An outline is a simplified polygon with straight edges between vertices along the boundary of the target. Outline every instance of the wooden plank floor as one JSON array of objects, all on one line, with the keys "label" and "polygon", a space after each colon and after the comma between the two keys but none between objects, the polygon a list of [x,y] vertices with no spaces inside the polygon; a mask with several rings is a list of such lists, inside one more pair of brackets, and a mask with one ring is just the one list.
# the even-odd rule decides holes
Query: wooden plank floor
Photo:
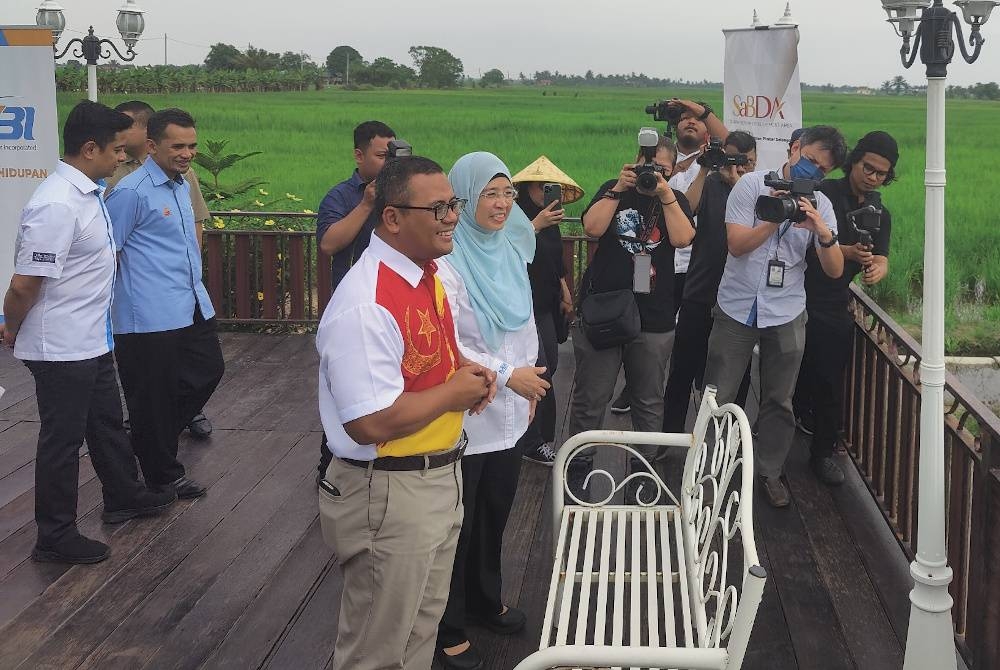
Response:
[{"label": "wooden plank floor", "polygon": [[[34,450],[38,427],[32,379],[8,351],[0,354],[0,384],[8,390],[0,400],[0,670],[50,668],[266,668],[323,669],[331,663],[342,578],[330,551],[322,542],[317,515],[314,478],[321,429],[316,408],[316,355],[311,335],[274,336],[228,333],[222,336],[228,371],[206,411],[217,428],[210,441],[182,440],[181,457],[194,478],[210,487],[206,498],[177,503],[166,516],[105,528],[100,521],[101,489],[85,451],[81,459],[79,521],[82,532],[110,543],[112,558],[98,565],[71,567],[33,563],[28,557],[34,541],[33,502]],[[800,437],[787,467],[794,504],[784,511],[757,504],[756,527],[759,550],[769,576],[745,669],[885,669],[901,667],[908,603],[907,566],[865,488],[851,467],[848,485],[835,490],[823,486],[807,471],[805,439]],[[505,600],[527,611],[528,625],[523,633],[504,638],[470,629],[491,670],[509,669],[537,647],[551,558],[551,527],[546,509],[549,469],[526,463],[505,539]],[[572,349],[563,345],[556,385],[562,429],[572,377]],[[628,417],[610,416],[608,427],[629,427]],[[680,455],[666,464],[669,476],[679,471]]]}]

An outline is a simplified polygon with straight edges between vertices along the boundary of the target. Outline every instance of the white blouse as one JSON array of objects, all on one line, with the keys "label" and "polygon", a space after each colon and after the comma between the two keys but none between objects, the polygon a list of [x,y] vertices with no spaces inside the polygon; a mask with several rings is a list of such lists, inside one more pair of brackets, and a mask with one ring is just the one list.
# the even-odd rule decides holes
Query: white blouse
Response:
[{"label": "white blouse", "polygon": [[453,315],[459,347],[462,355],[497,372],[498,393],[494,399],[480,415],[466,415],[464,425],[468,438],[467,454],[485,453],[513,448],[528,427],[529,401],[505,386],[515,368],[534,366],[538,356],[538,341],[533,313],[526,324],[517,331],[505,332],[500,348],[495,352],[490,350],[481,332],[463,279],[444,257],[437,260],[439,276],[445,289]]}]

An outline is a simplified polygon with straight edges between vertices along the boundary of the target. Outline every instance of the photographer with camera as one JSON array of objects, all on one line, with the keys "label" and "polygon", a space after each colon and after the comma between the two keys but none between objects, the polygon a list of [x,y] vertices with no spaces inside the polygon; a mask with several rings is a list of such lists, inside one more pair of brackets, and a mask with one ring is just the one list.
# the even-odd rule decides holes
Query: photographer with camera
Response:
[{"label": "photographer with camera", "polygon": [[726,211],[728,256],[718,292],[704,380],[717,387],[719,404],[733,401],[755,345],[760,345],[761,395],[757,426],[762,439],[756,445],[756,464],[763,481],[763,491],[772,507],[786,507],[791,500],[780,475],[795,431],[792,398],[805,341],[805,256],[809,247],[815,247],[823,271],[830,277],[839,277],[843,270],[843,255],[837,243],[837,221],[829,198],[817,190],[819,181],[845,158],[846,148],[841,132],[830,126],[808,127],[792,145],[789,159],[779,173],[749,172],[738,181],[728,198]]},{"label": "photographer with camera", "polygon": [[600,428],[622,364],[630,391],[634,430],[657,432],[662,424],[662,397],[666,363],[671,351],[675,321],[673,303],[673,249],[688,246],[695,235],[689,205],[683,194],[670,188],[666,180],[676,155],[672,141],[648,127],[639,131],[640,150],[636,163],[625,164],[617,178],[603,183],[582,216],[585,233],[600,238],[596,252],[582,280],[578,323],[572,329],[576,366],[568,434]]},{"label": "photographer with camera", "polygon": [[[699,162],[711,137],[726,137],[729,131],[706,103],[674,98],[646,106],[646,113],[652,115],[655,121],[665,122],[669,128],[675,129],[677,154],[674,167],[668,178],[669,186],[684,193],[696,214],[702,182],[709,169],[700,167]],[[682,300],[685,279],[689,264],[691,250],[689,246],[674,250],[674,287],[673,302],[676,316]],[[630,388],[626,386],[612,404],[611,411],[615,413],[627,413],[630,409]],[[692,221],[697,227],[697,219],[693,217]]]},{"label": "photographer with camera", "polygon": [[812,434],[810,465],[819,479],[828,485],[840,485],[845,474],[832,457],[840,425],[843,379],[850,355],[854,320],[848,311],[851,281],[860,273],[865,285],[872,285],[882,280],[887,273],[891,226],[891,214],[882,204],[878,188],[894,181],[898,152],[897,142],[885,131],[874,131],[865,135],[849,154],[843,168],[845,177],[822,182],[819,189],[831,200],[839,225],[840,246],[845,258],[844,270],[840,278],[831,278],[822,271],[820,260],[813,250],[807,252],[805,277],[806,307],[808,318],[805,349],[793,403],[797,424],[804,432]]},{"label": "photographer with camera", "polygon": [[[733,131],[719,148],[713,147],[703,155],[709,167],[708,176],[703,179],[704,188],[699,187],[699,201],[692,206],[699,214],[699,223],[691,249],[691,257],[682,299],[679,309],[664,401],[663,432],[683,432],[693,383],[700,389],[703,381],[709,335],[712,328],[712,311],[728,255],[726,240],[726,206],[729,195],[739,178],[751,170],[756,158],[756,143],[752,135],[743,131]],[[737,402],[744,405],[749,385],[749,376],[745,375],[737,396]]]}]

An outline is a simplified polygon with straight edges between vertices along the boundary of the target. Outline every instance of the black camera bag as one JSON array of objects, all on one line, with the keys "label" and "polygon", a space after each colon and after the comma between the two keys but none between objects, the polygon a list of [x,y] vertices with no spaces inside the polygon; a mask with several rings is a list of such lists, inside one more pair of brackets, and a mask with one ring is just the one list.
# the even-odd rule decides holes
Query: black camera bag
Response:
[{"label": "black camera bag", "polygon": [[630,343],[639,336],[641,329],[640,314],[632,289],[621,289],[600,293],[591,293],[583,298],[580,308],[581,323],[584,334],[595,349],[601,350]]}]

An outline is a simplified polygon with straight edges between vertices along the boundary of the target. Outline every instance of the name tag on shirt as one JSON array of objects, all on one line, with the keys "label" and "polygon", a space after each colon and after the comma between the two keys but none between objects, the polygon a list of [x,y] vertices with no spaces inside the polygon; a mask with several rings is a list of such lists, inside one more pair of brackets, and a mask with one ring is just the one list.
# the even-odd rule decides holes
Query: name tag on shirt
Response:
[{"label": "name tag on shirt", "polygon": [[633,255],[634,270],[633,277],[633,291],[636,293],[647,294],[651,292],[651,273],[652,269],[651,262],[651,255],[643,253]]},{"label": "name tag on shirt", "polygon": [[767,286],[770,287],[779,288],[783,287],[786,266],[784,262],[776,259],[771,259],[768,264]]}]

